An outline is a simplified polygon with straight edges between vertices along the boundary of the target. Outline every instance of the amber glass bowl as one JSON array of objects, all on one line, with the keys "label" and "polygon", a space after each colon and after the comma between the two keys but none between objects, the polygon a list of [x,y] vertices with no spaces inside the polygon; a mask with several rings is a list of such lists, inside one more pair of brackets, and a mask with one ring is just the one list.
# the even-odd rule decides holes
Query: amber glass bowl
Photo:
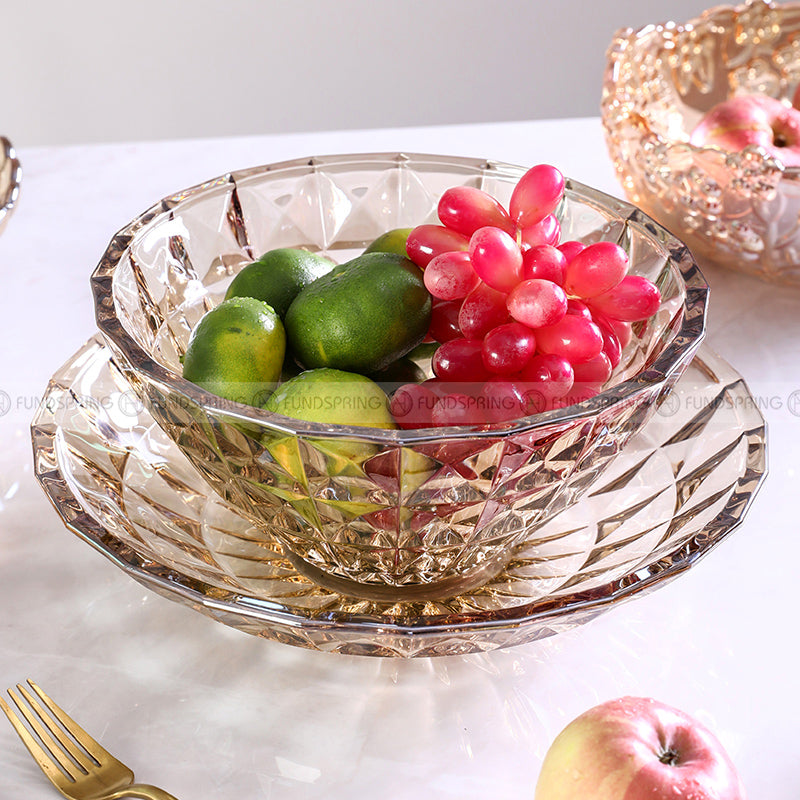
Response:
[{"label": "amber glass bowl", "polygon": [[674,22],[618,31],[608,50],[602,102],[602,117],[608,149],[628,199],[681,238],[690,248],[701,265],[708,262],[788,285],[800,285],[800,167],[786,167],[763,149],[752,146],[738,152],[689,145],[689,136],[703,114],[716,104],[735,95],[757,93],[791,101],[800,81],[800,3],[777,4],[756,0],[745,5],[712,7],[699,18],[680,25]]},{"label": "amber glass bowl", "polygon": [[648,322],[639,324],[608,389],[589,401],[498,426],[387,430],[302,422],[216,397],[182,378],[180,360],[191,331],[204,312],[219,302],[240,267],[272,247],[301,246],[345,262],[385,230],[434,220],[438,198],[450,185],[467,184],[482,187],[506,203],[524,168],[495,162],[433,155],[371,154],[309,158],[234,172],[164,199],[118,232],[93,275],[97,322],[121,370],[155,419],[212,486],[229,503],[265,531],[265,541],[277,538],[296,571],[323,586],[354,596],[398,601],[452,596],[484,583],[502,569],[514,545],[532,540],[545,520],[575,502],[648,419],[690,362],[704,334],[707,287],[686,246],[629,204],[569,180],[559,212],[563,239],[616,240],[629,252],[633,272],[649,277],[661,288],[662,306]]}]

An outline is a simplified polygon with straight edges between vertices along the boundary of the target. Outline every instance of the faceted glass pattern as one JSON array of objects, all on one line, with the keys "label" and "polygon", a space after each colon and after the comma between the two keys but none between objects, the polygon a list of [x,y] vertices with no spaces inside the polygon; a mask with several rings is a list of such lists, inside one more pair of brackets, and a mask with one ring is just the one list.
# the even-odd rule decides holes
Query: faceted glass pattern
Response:
[{"label": "faceted glass pattern", "polygon": [[668,23],[618,31],[608,49],[602,101],[602,115],[607,145],[621,183],[629,199],[687,243],[700,263],[714,263],[786,285],[800,285],[800,168],[786,168],[762,149],[750,146],[738,153],[689,145],[690,134],[705,112],[727,98],[741,94],[759,93],[791,101],[800,81],[800,2],[774,3],[755,0],[740,6],[719,6],[684,24]]},{"label": "faceted glass pattern", "polygon": [[480,588],[440,601],[380,602],[349,597],[322,587],[297,571],[278,536],[253,522],[208,486],[180,450],[149,415],[98,337],[90,342],[54,375],[32,425],[36,477],[68,527],[139,582],[164,596],[250,634],[316,650],[352,654],[408,657],[458,654],[504,647],[542,638],[582,624],[613,605],[663,584],[693,565],[738,526],[766,472],[765,424],[742,379],[723,361],[704,348],[653,417],[578,502],[539,527],[534,537],[514,549],[505,568]]},{"label": "faceted glass pattern", "polygon": [[10,216],[13,211],[18,197],[21,178],[21,166],[11,142],[5,136],[0,136],[0,233],[7,223]]},{"label": "faceted glass pattern", "polygon": [[397,431],[305,423],[218,398],[181,378],[179,358],[198,319],[222,298],[229,282],[242,266],[271,248],[298,245],[345,262],[385,230],[435,220],[438,197],[456,183],[480,186],[506,203],[524,168],[484,161],[424,155],[380,154],[312,158],[233,173],[163,200],[115,236],[93,276],[98,325],[128,380],[155,419],[224,500],[250,518],[268,539],[275,535],[297,570],[328,588],[373,599],[436,599],[475,588],[498,572],[509,557],[509,548],[534,535],[537,526],[575,501],[650,416],[691,359],[703,336],[707,286],[685,246],[629,204],[570,181],[559,211],[564,239],[614,239],[629,252],[633,271],[651,278],[662,290],[662,306],[652,319],[637,326],[610,389],[584,403],[495,427]]}]

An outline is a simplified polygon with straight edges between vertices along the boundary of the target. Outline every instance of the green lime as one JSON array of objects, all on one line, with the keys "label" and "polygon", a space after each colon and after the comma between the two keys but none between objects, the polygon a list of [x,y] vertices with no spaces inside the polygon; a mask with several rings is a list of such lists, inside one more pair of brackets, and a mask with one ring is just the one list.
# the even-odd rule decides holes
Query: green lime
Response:
[{"label": "green lime", "polygon": [[[327,368],[304,371],[280,386],[264,405],[267,410],[287,416],[312,422],[380,428],[397,428],[389,411],[387,395],[373,381],[361,375]],[[379,446],[370,443],[345,439],[314,438],[307,440],[324,460],[327,475],[363,475],[361,464],[379,453]],[[277,463],[302,485],[306,484],[304,460],[297,438],[290,435],[269,434],[265,440],[265,445]],[[315,517],[306,510],[300,512],[314,525]]]},{"label": "green lime", "polygon": [[407,257],[406,243],[409,235],[414,228],[398,228],[386,232],[378,237],[365,249],[364,253],[381,252],[392,253]]},{"label": "green lime", "polygon": [[426,380],[427,376],[417,363],[406,356],[394,362],[383,370],[373,373],[369,377],[373,380],[390,396],[396,389],[405,384],[412,383],[420,383]]},{"label": "green lime", "polygon": [[440,343],[435,341],[423,342],[406,355],[407,358],[418,363],[430,360],[440,345]]},{"label": "green lime", "polygon": [[422,271],[408,259],[396,254],[375,252],[361,255],[321,277],[301,290],[291,305],[284,319],[290,348],[297,359],[307,369],[326,367],[369,375],[385,368],[422,342],[430,324],[431,298],[424,284]]},{"label": "green lime", "polygon": [[396,428],[395,423],[389,411],[387,395],[375,382],[363,375],[329,368],[306,370],[280,385],[263,406],[270,411],[300,420],[328,424],[351,425],[380,428]]},{"label": "green lime", "polygon": [[302,367],[298,365],[296,361],[290,357],[286,357],[283,364],[280,378],[280,382],[283,383],[298,375],[303,371]]},{"label": "green lime", "polygon": [[262,301],[247,297],[238,297],[225,301],[205,314],[192,332],[183,361],[183,377],[222,398],[255,406],[261,406],[280,378],[285,352],[285,333],[282,323],[272,308]]},{"label": "green lime", "polygon": [[334,262],[317,254],[301,249],[281,248],[268,251],[257,260],[243,268],[232,281],[226,294],[226,299],[239,296],[252,297],[263,301],[271,306],[282,320],[290,304],[302,288],[328,272],[335,266]]}]

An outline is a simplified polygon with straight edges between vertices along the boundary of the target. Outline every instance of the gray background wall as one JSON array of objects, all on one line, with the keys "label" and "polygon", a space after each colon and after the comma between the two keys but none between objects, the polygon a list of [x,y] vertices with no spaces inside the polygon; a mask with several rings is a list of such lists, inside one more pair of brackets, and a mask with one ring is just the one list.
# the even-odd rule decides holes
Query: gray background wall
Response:
[{"label": "gray background wall", "polygon": [[332,0],[139,0],[125,4],[99,0],[18,3],[1,0],[3,78],[0,84],[0,131],[20,146],[436,124],[598,115],[604,53],[616,29],[667,20],[686,21],[713,3],[708,0]]}]

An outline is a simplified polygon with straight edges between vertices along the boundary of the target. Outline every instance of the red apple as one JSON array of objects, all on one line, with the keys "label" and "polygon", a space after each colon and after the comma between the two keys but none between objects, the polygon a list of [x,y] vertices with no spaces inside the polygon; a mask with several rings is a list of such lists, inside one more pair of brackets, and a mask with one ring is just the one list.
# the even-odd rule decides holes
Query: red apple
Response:
[{"label": "red apple", "polygon": [[693,131],[690,138],[691,144],[698,146],[714,146],[725,150],[737,152],[750,145],[760,146],[786,166],[800,166],[800,111],[774,98],[764,95],[741,95],[729,99],[715,106],[707,112]]},{"label": "red apple", "polygon": [[577,717],[557,736],[545,757],[535,792],[535,800],[745,800],[745,792],[734,765],[720,743],[710,731],[685,713],[648,698],[625,697],[601,704]]}]

